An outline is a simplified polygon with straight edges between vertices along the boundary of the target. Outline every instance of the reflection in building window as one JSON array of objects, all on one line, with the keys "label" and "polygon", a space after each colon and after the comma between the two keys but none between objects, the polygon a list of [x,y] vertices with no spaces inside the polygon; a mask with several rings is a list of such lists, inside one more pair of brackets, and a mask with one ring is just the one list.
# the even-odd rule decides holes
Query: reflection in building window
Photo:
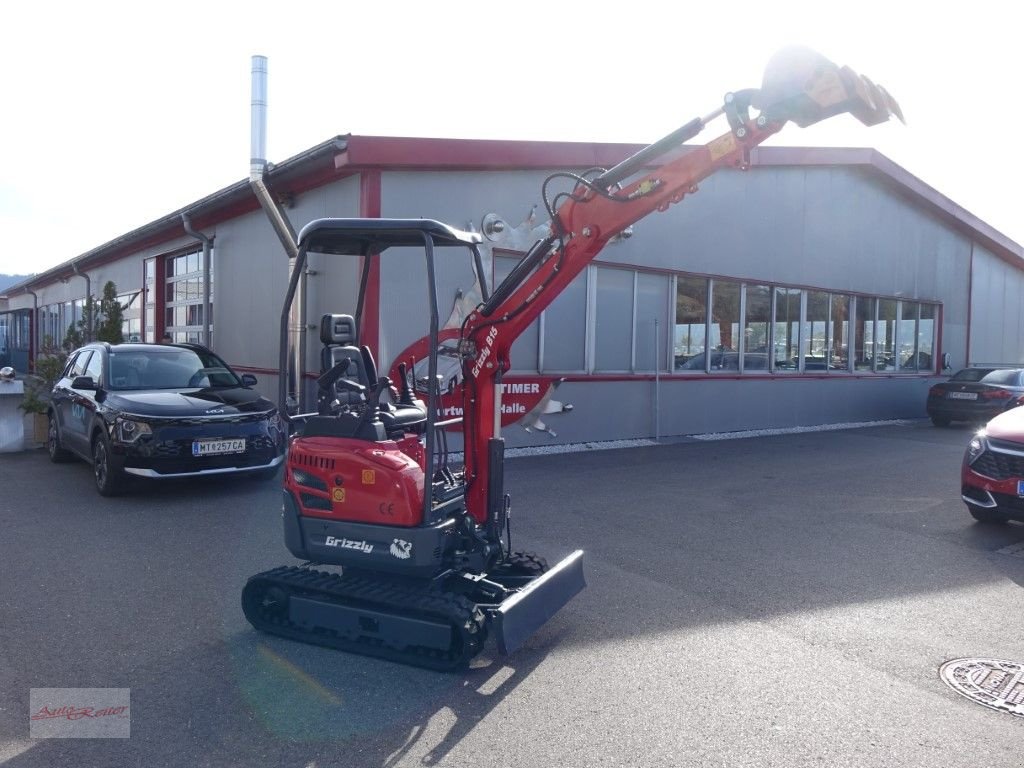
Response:
[{"label": "reflection in building window", "polygon": [[600,372],[625,372],[632,370],[632,350],[634,307],[634,272],[620,269],[596,267],[594,271],[595,277],[594,370]]},{"label": "reflection in building window", "polygon": [[878,310],[876,332],[877,348],[875,354],[875,370],[882,371],[888,371],[895,370],[896,360],[897,301],[892,299],[881,299],[877,301]]},{"label": "reflection in building window", "polygon": [[591,270],[584,270],[573,279],[562,293],[556,297],[545,311],[542,329],[542,358],[540,362],[542,372],[584,372],[586,364],[588,281]]},{"label": "reflection in building window", "polygon": [[155,341],[156,328],[155,323],[155,308],[156,298],[155,291],[156,269],[156,258],[149,258],[144,261],[144,285],[143,289],[144,295],[144,341],[151,343]]},{"label": "reflection in building window", "polygon": [[857,297],[855,303],[855,317],[854,366],[855,370],[873,370],[875,332],[874,328],[875,308],[875,299],[871,297]]},{"label": "reflection in building window", "polygon": [[[211,280],[210,305],[204,305],[204,259],[202,250],[165,259],[165,310],[164,323],[165,331],[176,342],[202,343],[204,326],[207,316],[211,316],[211,337],[212,333],[212,292],[213,254],[211,250]],[[147,340],[150,334],[147,324]],[[147,318],[149,309],[147,297]]]},{"label": "reflection in building window", "polygon": [[831,294],[831,306],[828,343],[825,351],[827,370],[835,370],[848,371],[850,366],[849,347],[850,297],[839,294]]},{"label": "reflection in building window", "polygon": [[745,285],[745,299],[743,371],[766,371],[769,366],[771,299],[771,288],[766,285]]},{"label": "reflection in building window", "polygon": [[934,345],[935,331],[935,324],[937,316],[937,306],[932,304],[921,304],[918,328],[917,355],[918,361],[918,371],[935,371]]},{"label": "reflection in building window", "polygon": [[[707,341],[707,295],[708,283],[707,279],[680,275],[677,279],[674,342],[673,340],[674,366],[676,370],[693,370],[695,366],[689,363],[704,354]],[[699,370],[705,370],[701,356]]]},{"label": "reflection in building window", "polygon": [[919,365],[917,345],[917,326],[919,306],[916,302],[899,302],[899,322],[897,330],[897,342],[899,350],[896,356],[898,365],[901,370],[918,370]]},{"label": "reflection in building window", "polygon": [[117,299],[122,308],[122,335],[125,342],[137,342],[142,341],[141,332],[141,321],[142,315],[141,308],[142,294],[140,290],[136,292],[119,295]]},{"label": "reflection in building window", "polygon": [[664,275],[639,272],[636,275],[636,293],[633,346],[634,350],[633,371],[638,372],[650,372],[667,369],[665,352],[668,341],[668,330],[665,317],[670,287],[670,279]]},{"label": "reflection in building window", "polygon": [[795,288],[775,287],[774,346],[773,368],[777,371],[798,371],[799,358],[801,290]]},{"label": "reflection in building window", "polygon": [[709,370],[739,370],[737,349],[740,324],[740,283],[720,280],[712,280],[711,320],[708,337],[709,356]]}]

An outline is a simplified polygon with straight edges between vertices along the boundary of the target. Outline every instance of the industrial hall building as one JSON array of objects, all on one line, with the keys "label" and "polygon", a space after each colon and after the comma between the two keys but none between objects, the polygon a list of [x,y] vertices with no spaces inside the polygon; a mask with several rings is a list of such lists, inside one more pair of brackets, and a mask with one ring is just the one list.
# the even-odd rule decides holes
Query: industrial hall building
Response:
[{"label": "industrial hall building", "polygon": [[[1024,363],[1024,249],[873,149],[759,147],[751,152],[749,169],[717,172],[679,203],[643,219],[608,246],[513,345],[504,434],[511,447],[923,418],[928,387],[964,365]],[[288,257],[246,178],[7,289],[0,298],[0,363],[26,373],[47,336],[58,341],[82,316],[85,299],[113,280],[124,308],[124,339],[155,342],[164,338],[206,344],[238,371],[256,374],[259,391],[276,401],[281,313],[289,276]],[[541,185],[552,173],[612,166],[641,148],[635,145],[402,138],[349,135],[332,139],[271,167],[265,180],[296,230],[322,217],[429,218],[482,234],[485,273],[499,283],[547,224]],[[430,321],[423,261],[388,251],[373,263],[358,333],[386,372],[426,335]],[[303,395],[312,396],[320,366],[319,322],[324,313],[354,314],[361,271],[359,259],[311,253],[305,274]],[[479,288],[469,258],[460,253],[437,257],[442,338],[452,338]],[[438,370],[449,405],[459,393],[460,366],[441,352]]]}]

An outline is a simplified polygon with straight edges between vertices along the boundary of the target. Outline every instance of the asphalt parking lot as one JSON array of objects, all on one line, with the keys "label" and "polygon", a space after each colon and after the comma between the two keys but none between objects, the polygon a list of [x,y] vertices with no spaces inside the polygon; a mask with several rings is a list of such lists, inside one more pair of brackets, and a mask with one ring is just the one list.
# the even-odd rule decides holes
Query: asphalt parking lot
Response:
[{"label": "asphalt parking lot", "polygon": [[[438,674],[259,635],[243,620],[238,597],[248,575],[293,560],[280,539],[278,485],[240,479],[142,486],[127,498],[100,499],[84,463],[52,467],[43,451],[0,456],[0,764],[4,766],[482,766],[1019,766],[1024,764],[1024,719],[982,707],[950,691],[936,675],[943,661],[966,656],[1024,661],[1024,559],[998,552],[1024,540],[1024,525],[989,526],[974,523],[959,500],[958,467],[970,431],[918,424],[515,459],[506,464],[518,542],[554,559],[583,547],[589,587],[509,659],[488,650],[466,674]],[[29,739],[29,690],[40,687],[131,688],[130,739]]]}]

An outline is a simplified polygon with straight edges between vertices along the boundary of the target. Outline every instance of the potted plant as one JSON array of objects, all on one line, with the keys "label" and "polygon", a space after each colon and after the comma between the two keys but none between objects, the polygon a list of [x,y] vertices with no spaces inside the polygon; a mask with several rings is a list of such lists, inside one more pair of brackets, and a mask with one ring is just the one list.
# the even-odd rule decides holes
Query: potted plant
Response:
[{"label": "potted plant", "polygon": [[25,413],[32,415],[33,427],[33,438],[36,443],[45,443],[47,438],[48,424],[47,414],[50,404],[51,393],[63,370],[67,359],[67,353],[62,349],[54,345],[52,337],[46,337],[43,346],[34,361],[32,374],[25,377],[25,387],[23,399],[19,406]]}]

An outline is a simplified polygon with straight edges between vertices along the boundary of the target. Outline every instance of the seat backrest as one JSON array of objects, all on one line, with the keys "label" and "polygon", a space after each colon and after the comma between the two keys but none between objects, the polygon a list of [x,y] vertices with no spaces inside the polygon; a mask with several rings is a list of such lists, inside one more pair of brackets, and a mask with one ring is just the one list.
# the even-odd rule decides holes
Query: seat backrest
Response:
[{"label": "seat backrest", "polygon": [[[320,332],[320,339],[323,345],[321,352],[321,375],[345,359],[351,361],[344,378],[367,387],[370,383],[362,351],[354,345],[357,339],[355,322],[353,316],[338,314],[326,314],[321,317]],[[356,404],[360,399],[358,395],[335,384],[333,394],[341,404]]]}]

